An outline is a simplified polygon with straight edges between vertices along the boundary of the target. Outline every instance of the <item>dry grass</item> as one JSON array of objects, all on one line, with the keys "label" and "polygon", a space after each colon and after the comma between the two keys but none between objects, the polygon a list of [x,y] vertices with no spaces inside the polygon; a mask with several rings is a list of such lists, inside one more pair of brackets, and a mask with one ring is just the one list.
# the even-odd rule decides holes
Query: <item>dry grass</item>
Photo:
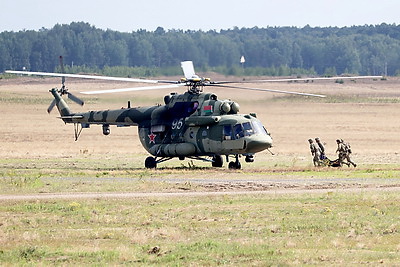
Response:
[{"label": "dry grass", "polygon": [[[281,158],[289,159],[301,164],[310,160],[307,139],[319,136],[327,145],[328,156],[335,159],[336,139],[342,138],[350,142],[353,148],[355,161],[362,164],[400,163],[400,140],[397,135],[400,127],[400,116],[398,84],[397,80],[378,81],[348,82],[341,84],[330,82],[267,84],[253,86],[285,90],[292,90],[325,94],[329,96],[327,100],[293,97],[267,93],[217,89],[213,90],[221,99],[231,98],[241,104],[241,112],[246,113],[255,112],[273,136],[275,145],[273,152],[281,157],[276,160],[266,152],[257,156],[269,167],[267,162],[281,162]],[[111,136],[101,135],[101,127],[94,126],[84,131],[78,143],[73,141],[73,125],[63,125],[55,111],[48,116],[45,111],[52,98],[47,90],[59,84],[59,79],[20,78],[16,80],[0,80],[0,97],[2,118],[0,156],[4,158],[74,158],[84,154],[90,157],[109,159],[111,157],[131,157],[132,167],[142,166],[146,153],[138,140],[136,128],[111,128]],[[126,102],[129,98],[134,106],[143,106],[161,103],[163,95],[170,91],[161,90],[148,92],[136,92],[128,94],[103,95],[96,98],[91,98],[83,108],[71,103],[71,109],[78,111],[112,109],[126,106]],[[68,80],[68,84],[72,92],[103,88],[119,88],[133,85]]]},{"label": "dry grass", "polygon": [[[74,265],[83,264],[104,265],[108,264],[153,265],[228,265],[232,266],[265,265],[347,265],[376,264],[394,265],[399,262],[399,197],[397,193],[362,193],[344,194],[330,192],[326,194],[229,196],[212,197],[120,199],[69,201],[60,200],[15,202],[3,200],[0,206],[0,264],[5,265]],[[143,161],[147,155],[139,142],[136,128],[111,128],[111,136],[102,136],[100,126],[85,130],[78,143],[73,141],[73,128],[57,119],[56,111],[48,116],[45,111],[52,98],[47,90],[59,84],[59,79],[20,78],[16,80],[0,80],[0,108],[3,127],[0,128],[0,169],[2,194],[36,192],[127,191],[150,192],[156,191],[205,190],[189,182],[192,178],[243,179],[274,179],[278,182],[287,179],[377,178],[380,183],[399,184],[400,140],[397,135],[400,124],[398,80],[333,83],[302,83],[259,85],[268,88],[327,94],[329,100],[305,99],[279,96],[274,94],[219,90],[213,90],[221,99],[230,98],[240,103],[242,113],[256,112],[272,134],[275,144],[273,157],[268,152],[258,154],[253,165],[244,164],[242,171],[211,170],[207,164],[195,162],[195,169],[187,162],[171,161],[167,168],[151,171],[143,169]],[[350,142],[354,153],[353,158],[360,167],[356,169],[313,169],[307,139],[318,136],[327,143],[328,157],[335,158],[335,139],[342,138]],[[151,105],[161,101],[168,91],[158,92],[152,91],[91,98],[83,108],[71,104],[72,109],[79,111],[120,108],[129,98],[134,105]],[[127,85],[83,81],[67,82],[73,92],[103,88],[120,88]],[[188,180],[183,190],[181,184],[159,182],[159,178],[182,178]],[[124,182],[107,181],[99,178],[126,178]],[[90,183],[81,178],[94,178]],[[75,178],[64,182],[65,177]]]},{"label": "dry grass", "polygon": [[380,264],[391,265],[399,263],[399,222],[400,210],[397,204],[400,199],[397,193],[360,193],[349,195],[330,193],[326,194],[234,196],[184,198],[158,198],[123,200],[39,201],[19,202],[3,202],[0,208],[0,261],[4,264],[33,264],[38,263],[48,265],[59,264],[66,265],[87,264],[202,265],[210,266],[225,264],[230,266],[247,265],[322,265],[341,265]]}]

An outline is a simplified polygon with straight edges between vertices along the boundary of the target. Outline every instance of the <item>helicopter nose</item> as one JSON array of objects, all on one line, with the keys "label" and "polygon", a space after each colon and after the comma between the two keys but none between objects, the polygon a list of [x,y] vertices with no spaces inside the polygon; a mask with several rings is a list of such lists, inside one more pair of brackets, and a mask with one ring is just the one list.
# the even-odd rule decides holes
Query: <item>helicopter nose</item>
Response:
[{"label": "helicopter nose", "polygon": [[249,153],[254,153],[259,152],[272,147],[272,138],[268,135],[263,135],[263,136],[255,138],[248,140],[246,150]]}]

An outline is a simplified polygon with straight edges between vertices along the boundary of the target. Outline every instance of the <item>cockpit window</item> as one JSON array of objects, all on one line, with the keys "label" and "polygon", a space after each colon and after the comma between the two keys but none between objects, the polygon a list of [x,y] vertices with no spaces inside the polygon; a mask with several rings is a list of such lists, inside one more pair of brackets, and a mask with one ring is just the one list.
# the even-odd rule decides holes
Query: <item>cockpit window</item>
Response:
[{"label": "cockpit window", "polygon": [[243,123],[243,127],[245,136],[249,136],[255,133],[254,132],[254,131],[252,127],[250,122],[245,122],[247,123]]},{"label": "cockpit window", "polygon": [[262,134],[268,134],[268,133],[261,123],[258,121],[253,121],[251,122],[246,122],[242,124],[239,123],[233,126],[231,125],[224,125],[223,130],[223,140],[233,140],[241,138],[245,136],[250,136],[257,133]]},{"label": "cockpit window", "polygon": [[234,133],[235,139],[240,139],[238,138],[244,137],[244,133],[243,128],[241,124],[237,124],[233,127],[233,131]]},{"label": "cockpit window", "polygon": [[253,127],[254,127],[254,131],[257,133],[264,134],[268,134],[268,133],[261,123],[262,122],[256,121],[252,121]]}]

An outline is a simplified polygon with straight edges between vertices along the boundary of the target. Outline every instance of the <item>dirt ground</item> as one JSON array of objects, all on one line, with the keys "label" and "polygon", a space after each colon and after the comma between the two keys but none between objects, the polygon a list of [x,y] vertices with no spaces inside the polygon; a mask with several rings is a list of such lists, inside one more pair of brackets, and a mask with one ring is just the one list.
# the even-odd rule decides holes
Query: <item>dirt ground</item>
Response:
[{"label": "dirt ground", "polygon": [[[316,99],[309,97],[295,97],[274,93],[228,89],[218,89],[210,87],[205,89],[218,95],[219,99],[232,99],[240,104],[241,113],[255,112],[266,128],[270,131],[274,141],[273,156],[266,152],[258,154],[260,160],[279,160],[285,158],[290,158],[312,163],[307,140],[311,138],[320,137],[326,144],[328,158],[335,158],[336,139],[341,138],[351,143],[354,161],[360,164],[373,164],[400,163],[400,80],[394,77],[386,80],[364,80],[355,82],[347,81],[343,84],[327,81],[312,82],[251,84],[245,86],[322,94],[329,96],[325,99]],[[53,98],[47,90],[60,85],[60,78],[46,78],[20,77],[16,79],[0,79],[0,116],[2,124],[0,128],[0,157],[4,159],[11,158],[53,158],[72,157],[86,153],[99,156],[110,154],[123,156],[135,154],[143,162],[147,154],[138,139],[136,127],[124,128],[112,127],[110,136],[103,136],[101,126],[94,126],[84,130],[78,142],[74,142],[73,125],[66,125],[58,118],[59,114],[55,108],[49,116],[46,110]],[[169,93],[168,89],[93,96],[81,95],[81,91],[142,86],[137,84],[68,79],[67,83],[69,90],[87,102],[83,107],[69,102],[71,109],[77,111],[116,109],[126,105],[127,100],[131,100],[133,106],[147,106],[163,102],[163,96]]]}]

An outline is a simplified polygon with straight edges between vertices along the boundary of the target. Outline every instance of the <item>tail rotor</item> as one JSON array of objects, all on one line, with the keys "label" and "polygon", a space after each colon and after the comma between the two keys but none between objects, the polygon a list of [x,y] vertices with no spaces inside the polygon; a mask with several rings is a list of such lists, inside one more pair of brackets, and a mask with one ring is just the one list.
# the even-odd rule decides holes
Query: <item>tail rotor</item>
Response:
[{"label": "tail rotor", "polygon": [[67,94],[69,99],[78,104],[82,106],[84,105],[84,101],[80,99],[74,95],[68,92],[65,93]]},{"label": "tail rotor", "polygon": [[50,113],[56,104],[56,100],[54,98],[53,100],[49,106],[47,110],[48,113]]},{"label": "tail rotor", "polygon": [[[69,99],[78,104],[82,106],[84,105],[84,101],[69,92],[65,85],[65,77],[62,77],[62,85],[60,89],[57,89],[57,91],[60,96],[67,95]],[[47,110],[48,113],[50,113],[56,104],[57,104],[55,99],[54,99],[49,106]],[[65,73],[65,71],[63,62],[63,58],[61,55],[59,58],[61,70],[61,73]]]}]

